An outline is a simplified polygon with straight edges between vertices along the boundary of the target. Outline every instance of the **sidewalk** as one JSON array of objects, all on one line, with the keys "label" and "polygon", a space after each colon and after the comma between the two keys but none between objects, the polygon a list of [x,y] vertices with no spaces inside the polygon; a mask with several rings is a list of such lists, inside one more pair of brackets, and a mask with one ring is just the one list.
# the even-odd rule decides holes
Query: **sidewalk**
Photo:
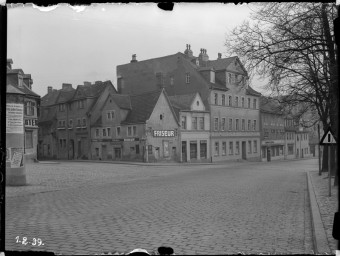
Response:
[{"label": "sidewalk", "polygon": [[309,194],[311,206],[312,216],[312,223],[314,238],[314,243],[316,252],[322,254],[326,253],[330,253],[335,254],[335,250],[337,249],[337,245],[338,241],[333,238],[332,236],[334,213],[338,211],[338,187],[334,187],[334,178],[331,179],[331,197],[329,197],[329,186],[328,173],[323,172],[320,177],[318,171],[312,171],[307,173],[309,189]]}]

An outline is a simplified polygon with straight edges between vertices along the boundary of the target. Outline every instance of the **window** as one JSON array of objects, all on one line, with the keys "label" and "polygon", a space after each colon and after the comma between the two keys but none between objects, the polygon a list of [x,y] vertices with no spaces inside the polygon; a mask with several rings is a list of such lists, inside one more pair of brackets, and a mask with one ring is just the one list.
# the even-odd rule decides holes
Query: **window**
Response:
[{"label": "window", "polygon": [[258,141],[254,140],[254,151],[253,149],[254,153],[257,153],[257,142]]},{"label": "window", "polygon": [[77,120],[77,127],[80,127],[81,125],[81,119],[79,117]]},{"label": "window", "polygon": [[111,129],[109,128],[107,128],[107,136],[111,137]]},{"label": "window", "polygon": [[190,73],[186,73],[186,83],[189,84],[190,82]]},{"label": "window", "polygon": [[228,96],[228,102],[229,100],[228,105],[231,106],[232,106],[232,96]]},{"label": "window", "polygon": [[223,93],[222,98],[222,105],[225,106],[225,95]]},{"label": "window", "polygon": [[206,159],[207,157],[207,141],[203,140],[204,141],[200,141],[200,158],[202,159]]},{"label": "window", "polygon": [[34,115],[34,111],[35,103],[30,101],[26,101],[28,102],[25,102],[25,106],[24,111],[25,109],[25,115],[31,116]]},{"label": "window", "polygon": [[218,118],[214,118],[214,130],[217,131],[218,129]]},{"label": "window", "polygon": [[121,128],[122,127],[116,127],[116,136],[119,137],[120,136]]},{"label": "window", "polygon": [[197,152],[198,154],[197,149],[197,142],[195,141],[190,141],[190,158],[193,159],[197,159]]},{"label": "window", "polygon": [[111,111],[107,111],[107,120],[110,120],[114,119],[115,115],[115,111],[113,110],[109,110]]},{"label": "window", "polygon": [[221,130],[224,131],[225,129],[225,118],[222,118],[221,125]]},{"label": "window", "polygon": [[65,111],[65,104],[59,104],[59,111],[61,112]]},{"label": "window", "polygon": [[256,120],[253,120],[253,129],[255,132],[257,128],[256,125]]},{"label": "window", "polygon": [[233,123],[232,124],[232,120],[233,119],[229,118],[229,131],[233,130],[232,129]]},{"label": "window", "polygon": [[231,74],[231,82],[234,83],[235,83],[235,77],[236,75],[235,74]]},{"label": "window", "polygon": [[242,131],[245,131],[245,119],[242,119]]},{"label": "window", "polygon": [[33,148],[33,131],[25,131],[25,148]]},{"label": "window", "polygon": [[192,117],[192,130],[197,130],[197,117]]},{"label": "window", "polygon": [[103,129],[102,130],[103,137],[106,137],[106,129],[105,128]]},{"label": "window", "polygon": [[248,141],[248,153],[252,153],[252,148],[251,141]]},{"label": "window", "polygon": [[68,126],[70,129],[73,128],[73,120],[71,119],[70,118]]},{"label": "window", "polygon": [[238,142],[237,140],[236,145],[235,155],[239,155],[240,152],[239,147],[239,140]]},{"label": "window", "polygon": [[253,99],[253,108],[256,109],[257,108],[256,103],[256,99]]},{"label": "window", "polygon": [[186,129],[186,116],[182,116],[181,119],[181,125],[182,129]]},{"label": "window", "polygon": [[174,77],[172,75],[170,78],[170,85],[173,86],[174,84]]},{"label": "window", "polygon": [[98,138],[99,136],[99,129],[96,129],[95,136],[96,137]]},{"label": "window", "polygon": [[85,101],[86,100],[79,100],[78,103],[78,108],[82,109],[83,107],[84,109]]},{"label": "window", "polygon": [[242,108],[246,107],[245,106],[245,101],[244,97],[242,97],[241,104]]},{"label": "window", "polygon": [[164,119],[163,118],[163,115],[161,113],[160,115],[160,120]]},{"label": "window", "polygon": [[231,76],[233,76],[229,73],[227,73],[228,80],[228,84],[231,84],[232,80]]},{"label": "window", "polygon": [[239,129],[239,119],[236,119],[235,130],[238,131]]},{"label": "window", "polygon": [[222,155],[226,155],[226,142],[222,142]]},{"label": "window", "polygon": [[248,120],[248,131],[252,130],[251,129],[251,120]]},{"label": "window", "polygon": [[215,105],[218,105],[218,95],[216,92],[214,95],[214,101]]},{"label": "window", "polygon": [[127,136],[132,136],[132,126],[128,126],[127,129]]},{"label": "window", "polygon": [[235,98],[235,107],[238,107],[238,100],[239,100],[237,96]]},{"label": "window", "polygon": [[233,142],[229,142],[229,155],[233,155]]},{"label": "window", "polygon": [[86,127],[86,118],[83,118],[82,122],[83,120],[83,127]]},{"label": "window", "polygon": [[199,126],[200,130],[204,130],[204,117],[200,117],[199,120],[199,125],[200,127]]},{"label": "window", "polygon": [[215,142],[215,156],[218,156],[219,154],[219,142]]},{"label": "window", "polygon": [[250,108],[251,104],[251,100],[252,99],[248,98],[248,108]]},{"label": "window", "polygon": [[135,126],[133,126],[133,136],[136,136],[137,132],[137,127]]}]

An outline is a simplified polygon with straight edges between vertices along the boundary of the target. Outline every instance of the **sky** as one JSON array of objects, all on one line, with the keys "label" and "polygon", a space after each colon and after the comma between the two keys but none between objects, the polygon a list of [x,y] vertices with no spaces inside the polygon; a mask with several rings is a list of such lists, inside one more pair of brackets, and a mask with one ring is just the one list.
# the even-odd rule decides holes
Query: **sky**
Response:
[{"label": "sky", "polygon": [[[184,52],[186,44],[190,44],[195,56],[198,56],[201,48],[206,49],[210,59],[217,59],[218,53],[227,58],[225,45],[226,33],[246,20],[251,12],[251,5],[241,5],[214,3],[187,3],[175,4],[173,11],[166,11],[159,9],[155,3],[137,4],[112,4],[98,4],[84,7],[73,8],[65,4],[47,8],[38,8],[32,5],[19,5],[8,8],[8,36],[7,57],[13,60],[12,68],[21,68],[25,74],[31,74],[33,81],[32,90],[43,97],[47,92],[47,87],[51,86],[55,89],[61,89],[63,83],[71,83],[74,88],[85,81],[93,82],[111,80],[116,87],[116,66],[130,62],[132,54],[137,54],[137,60],[144,60]],[[261,92],[259,81],[251,81],[251,85],[256,89]]]}]

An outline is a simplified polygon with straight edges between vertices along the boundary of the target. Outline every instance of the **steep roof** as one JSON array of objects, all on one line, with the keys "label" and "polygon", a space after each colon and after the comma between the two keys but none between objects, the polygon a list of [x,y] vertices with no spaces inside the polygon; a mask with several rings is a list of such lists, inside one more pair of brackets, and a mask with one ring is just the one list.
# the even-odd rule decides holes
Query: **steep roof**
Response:
[{"label": "steep roof", "polygon": [[[39,97],[41,96],[37,94],[30,89],[28,87],[24,81],[23,80],[23,85],[22,87],[18,87],[18,80],[17,76],[11,75],[9,76],[7,76],[6,83],[7,85],[11,85],[15,87],[23,93],[27,95],[29,95],[35,97]],[[9,72],[14,70],[11,70],[7,71],[7,73],[18,73],[19,71],[22,72],[22,70],[20,69],[16,69],[17,72]]]},{"label": "steep roof", "polygon": [[237,56],[233,56],[233,57],[217,59],[218,60],[209,60],[207,64],[212,67],[216,70],[220,70],[225,69],[234,61],[237,59]]},{"label": "steep roof", "polygon": [[265,112],[275,114],[283,115],[283,114],[282,110],[278,101],[274,99],[268,97],[262,96],[260,99],[260,110],[261,112]]},{"label": "steep roof", "polygon": [[122,124],[139,123],[143,123],[148,120],[153,111],[162,91],[163,90],[156,90],[158,91],[149,92],[137,95],[130,95],[131,106],[131,110],[124,121],[123,120]]},{"label": "steep roof", "polygon": [[246,90],[246,94],[249,95],[257,96],[261,96],[261,93],[258,92],[251,87],[249,85],[248,88]]},{"label": "steep roof", "polygon": [[57,103],[58,95],[59,97],[60,90],[53,90],[41,98],[41,106],[46,106],[53,105]]},{"label": "steep roof", "polygon": [[192,93],[190,94],[176,95],[172,96],[168,96],[169,99],[173,107],[177,108],[181,110],[190,110],[191,105],[196,95],[196,93]]},{"label": "steep roof", "polygon": [[128,95],[112,94],[114,95],[111,95],[115,103],[122,109],[129,109],[133,108],[131,106],[130,96]]},{"label": "steep roof", "polygon": [[64,90],[63,89],[59,90],[59,94],[57,100],[56,104],[57,103],[61,103],[66,102],[72,99],[76,90],[73,87],[72,89]]},{"label": "steep roof", "polygon": [[15,94],[20,94],[24,95],[24,93],[16,87],[10,84],[7,84],[7,91],[5,92]]}]

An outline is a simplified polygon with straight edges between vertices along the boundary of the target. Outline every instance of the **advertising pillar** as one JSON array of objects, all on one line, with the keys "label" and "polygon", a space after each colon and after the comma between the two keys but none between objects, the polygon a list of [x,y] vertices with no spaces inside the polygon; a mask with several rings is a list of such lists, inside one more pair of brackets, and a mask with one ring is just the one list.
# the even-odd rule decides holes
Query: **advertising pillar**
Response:
[{"label": "advertising pillar", "polygon": [[24,163],[24,105],[21,103],[7,103],[6,106],[6,185],[11,186],[19,186],[26,185],[26,175]]}]

